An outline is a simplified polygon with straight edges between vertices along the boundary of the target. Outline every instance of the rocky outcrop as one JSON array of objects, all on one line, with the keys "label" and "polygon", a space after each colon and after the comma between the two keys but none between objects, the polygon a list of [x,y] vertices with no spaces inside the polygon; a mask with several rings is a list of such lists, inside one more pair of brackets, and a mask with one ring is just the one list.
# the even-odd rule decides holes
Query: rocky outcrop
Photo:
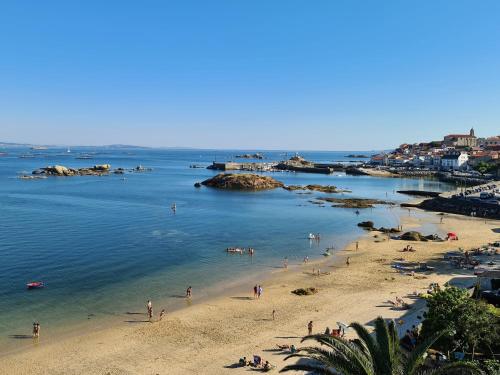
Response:
[{"label": "rocky outcrop", "polygon": [[437,198],[428,199],[416,204],[401,204],[402,207],[415,207],[431,211],[451,213],[455,214],[487,218],[499,220],[500,218],[500,205],[484,203],[479,199],[474,200],[470,199],[435,197]]},{"label": "rocky outcrop", "polygon": [[425,236],[420,233],[421,232],[413,231],[408,231],[410,232],[406,232],[402,235],[400,237],[401,240],[412,241],[424,241],[422,242],[431,241],[443,241],[440,237],[434,234],[435,235],[429,235]]},{"label": "rocky outcrop", "polygon": [[332,207],[351,208],[356,208],[360,209],[367,208],[371,208],[375,205],[380,204],[387,204],[391,205],[394,203],[375,199],[355,198],[344,198],[346,199],[340,198],[322,197],[316,199],[328,202],[333,203]]},{"label": "rocky outcrop", "polygon": [[365,221],[357,224],[357,226],[361,227],[369,231],[378,231],[384,233],[398,233],[401,231],[397,228],[388,228],[382,227],[378,228],[374,227],[374,223],[371,221]]},{"label": "rocky outcrop", "polygon": [[203,185],[220,189],[237,190],[267,190],[284,187],[283,182],[278,181],[271,177],[253,174],[229,174],[221,173],[200,183]]},{"label": "rocky outcrop", "polygon": [[372,221],[365,221],[357,224],[358,227],[367,228],[365,229],[370,229],[370,230],[374,228],[374,222]]},{"label": "rocky outcrop", "polygon": [[313,295],[318,293],[318,289],[313,287],[310,287],[306,288],[301,288],[291,291],[291,293],[301,296],[308,295]]},{"label": "rocky outcrop", "polygon": [[[102,164],[100,165],[95,165],[91,167],[86,167],[77,169],[71,168],[66,167],[61,165],[48,166],[44,168],[41,168],[32,172],[32,175],[57,176],[82,176],[93,175],[97,176],[106,175],[111,172],[111,164]],[[115,169],[114,173],[119,173],[124,170],[120,168],[116,170]]]},{"label": "rocky outcrop", "polygon": [[331,185],[308,185],[304,186],[298,185],[290,185],[282,187],[286,190],[292,191],[301,190],[317,191],[320,192],[329,193],[350,192],[347,190],[340,190],[336,188],[338,187]]},{"label": "rocky outcrop", "polygon": [[362,154],[350,154],[345,157],[349,158],[369,158],[369,156]]}]

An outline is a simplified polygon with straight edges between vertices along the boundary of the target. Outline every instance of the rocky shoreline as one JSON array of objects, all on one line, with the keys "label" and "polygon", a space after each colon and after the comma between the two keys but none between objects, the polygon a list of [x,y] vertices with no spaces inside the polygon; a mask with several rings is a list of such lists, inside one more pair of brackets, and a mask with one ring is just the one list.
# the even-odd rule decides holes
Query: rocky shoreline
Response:
[{"label": "rocky shoreline", "polygon": [[143,172],[150,171],[153,169],[143,167],[140,165],[132,169],[127,170],[123,168],[112,169],[111,164],[101,164],[89,167],[77,168],[71,168],[60,165],[49,166],[32,171],[32,176],[21,176],[22,179],[36,179],[37,177],[41,178],[45,176],[70,177],[71,176],[102,176],[112,174],[125,174],[125,172]]},{"label": "rocky shoreline", "polygon": [[394,203],[392,202],[375,199],[357,198],[340,198],[324,197],[320,197],[316,200],[325,202],[332,203],[332,207],[347,208],[355,208],[359,209],[372,208],[376,205],[382,205],[380,204],[389,205],[394,205]]}]

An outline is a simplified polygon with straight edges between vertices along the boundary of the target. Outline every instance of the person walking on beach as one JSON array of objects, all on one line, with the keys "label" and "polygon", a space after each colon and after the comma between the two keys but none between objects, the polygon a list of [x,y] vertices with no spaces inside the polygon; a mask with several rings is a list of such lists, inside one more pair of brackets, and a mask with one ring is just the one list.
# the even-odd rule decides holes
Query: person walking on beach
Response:
[{"label": "person walking on beach", "polygon": [[166,312],[165,309],[162,309],[159,316],[159,321],[161,321]]},{"label": "person walking on beach", "polygon": [[356,252],[359,248],[359,243],[360,242],[356,241]]},{"label": "person walking on beach", "polygon": [[147,311],[150,322],[151,320],[153,315],[153,311],[152,302],[149,300],[148,299],[147,306]]},{"label": "person walking on beach", "polygon": [[258,287],[256,284],[253,289],[254,291],[254,298],[255,300],[258,296]]},{"label": "person walking on beach", "polygon": [[305,256],[303,261],[304,263],[308,263],[309,258],[307,257],[309,256]]},{"label": "person walking on beach", "polygon": [[346,261],[346,265],[349,266],[350,264],[350,257],[347,257]]},{"label": "person walking on beach", "polygon": [[286,256],[284,259],[283,265],[286,270],[288,267],[288,259]]},{"label": "person walking on beach", "polygon": [[308,334],[309,336],[312,335],[313,325],[313,321],[310,321],[308,324]]},{"label": "person walking on beach", "polygon": [[186,291],[186,298],[191,298],[192,294],[192,288],[193,287],[189,286]]},{"label": "person walking on beach", "polygon": [[258,289],[258,298],[260,299],[261,296],[263,292],[263,289],[259,284]]},{"label": "person walking on beach", "polygon": [[33,338],[39,338],[40,334],[40,324],[38,322],[34,322],[33,325]]},{"label": "person walking on beach", "polygon": [[274,322],[275,318],[276,310],[273,309],[272,314],[272,319]]}]

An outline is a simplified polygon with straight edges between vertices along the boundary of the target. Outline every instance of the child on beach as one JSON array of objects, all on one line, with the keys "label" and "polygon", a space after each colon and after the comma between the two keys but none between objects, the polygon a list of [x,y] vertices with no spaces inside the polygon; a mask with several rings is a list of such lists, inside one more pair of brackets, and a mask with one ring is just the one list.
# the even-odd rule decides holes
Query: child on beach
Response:
[{"label": "child on beach", "polygon": [[165,309],[162,309],[159,316],[159,321],[161,321],[166,312]]},{"label": "child on beach", "polygon": [[258,298],[260,299],[261,296],[263,292],[263,289],[259,284],[258,289]]}]

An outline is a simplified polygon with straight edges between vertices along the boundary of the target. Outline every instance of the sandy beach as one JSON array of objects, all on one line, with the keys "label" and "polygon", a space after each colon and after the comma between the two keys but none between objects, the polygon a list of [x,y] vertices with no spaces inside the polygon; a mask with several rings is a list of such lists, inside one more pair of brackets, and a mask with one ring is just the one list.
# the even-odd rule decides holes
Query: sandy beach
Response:
[{"label": "sandy beach", "polygon": [[[294,344],[300,347],[300,338],[307,333],[307,323],[312,319],[315,332],[323,332],[326,327],[335,328],[338,321],[348,323],[355,321],[367,324],[379,315],[385,318],[403,318],[403,325],[412,323],[416,316],[415,309],[422,302],[408,295],[414,292],[424,292],[431,282],[444,283],[454,277],[472,273],[450,268],[441,258],[444,251],[476,247],[499,239],[498,229],[500,222],[446,215],[442,224],[439,215],[431,213],[423,215],[410,214],[402,219],[404,229],[439,227],[441,232],[456,231],[460,241],[444,242],[412,242],[416,252],[399,252],[408,242],[387,239],[386,235],[371,231],[359,240],[359,250],[355,250],[354,242],[332,259],[328,258],[320,262],[304,264],[290,264],[288,269],[277,270],[263,284],[264,292],[261,299],[253,300],[252,284],[248,285],[248,293],[228,294],[167,314],[161,322],[148,323],[146,314],[134,316],[137,324],[127,324],[61,339],[56,342],[43,342],[43,327],[40,341],[23,350],[0,356],[0,373],[11,374],[235,374],[248,372],[250,368],[231,368],[243,355],[250,359],[255,353],[277,366],[276,372],[284,366],[284,353],[275,350],[277,344]],[[390,265],[393,260],[401,257],[409,261],[426,261],[437,268],[433,271],[413,276],[397,273]],[[407,311],[396,310],[386,301],[394,300],[398,296],[415,306]],[[305,287],[319,288],[317,295],[297,296],[290,291]],[[322,276],[313,276],[312,269],[321,269]],[[272,310],[276,310],[276,319],[272,320]],[[346,257],[350,257],[350,266],[345,264]],[[159,312],[156,308],[155,320]]]}]

